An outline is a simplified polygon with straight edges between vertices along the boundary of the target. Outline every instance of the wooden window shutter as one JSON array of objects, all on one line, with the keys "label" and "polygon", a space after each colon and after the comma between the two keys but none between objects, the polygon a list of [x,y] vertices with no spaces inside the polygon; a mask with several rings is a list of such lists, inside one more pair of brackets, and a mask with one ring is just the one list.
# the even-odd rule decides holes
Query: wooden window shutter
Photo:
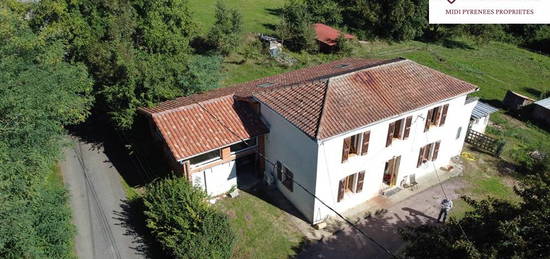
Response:
[{"label": "wooden window shutter", "polygon": [[361,171],[357,174],[358,180],[357,178],[356,193],[357,193],[361,192],[363,188],[364,180],[365,171]]},{"label": "wooden window shutter", "polygon": [[447,115],[449,104],[445,104],[443,107],[443,108],[440,121],[439,124],[439,126],[443,126],[445,123]]},{"label": "wooden window shutter", "polygon": [[280,181],[282,181],[282,165],[280,161],[277,161],[276,165],[276,169],[277,177],[279,180]]},{"label": "wooden window shutter", "polygon": [[433,117],[434,117],[432,122],[434,123],[432,124],[439,125],[439,120],[441,116],[442,107],[437,107],[434,109],[434,113]]},{"label": "wooden window shutter", "polygon": [[431,159],[433,161],[437,159],[440,146],[440,141],[439,141],[435,143],[434,149]]},{"label": "wooden window shutter", "polygon": [[337,202],[339,202],[343,199],[344,195],[344,184],[343,180],[340,180],[339,185],[337,200]]},{"label": "wooden window shutter", "polygon": [[422,165],[423,161],[424,151],[425,147],[421,147],[419,153],[417,164],[417,168],[418,168]]},{"label": "wooden window shutter", "polygon": [[399,138],[400,140],[401,136],[401,130],[403,126],[403,120],[399,120],[395,122],[394,134],[393,135],[394,138]]},{"label": "wooden window shutter", "polygon": [[426,145],[425,148],[424,153],[423,160],[429,161],[430,160],[433,146],[433,143]]},{"label": "wooden window shutter", "polygon": [[406,118],[404,134],[404,139],[408,139],[410,132],[410,130],[412,122],[412,116],[410,116]]},{"label": "wooden window shutter", "polygon": [[370,131],[366,131],[368,132],[364,132],[363,135],[362,146],[361,155],[363,155],[367,154],[369,145],[370,137]]},{"label": "wooden window shutter", "polygon": [[428,111],[426,118],[426,120],[424,132],[427,132],[429,128],[431,121],[431,119],[433,115],[434,110],[432,109]]},{"label": "wooden window shutter", "polygon": [[393,122],[389,124],[387,136],[386,147],[390,146],[392,142],[395,128],[395,122]]},{"label": "wooden window shutter", "polygon": [[391,183],[392,186],[396,184],[398,173],[399,173],[400,163],[401,156],[398,156],[394,158],[394,164],[395,164],[393,168],[392,178]]},{"label": "wooden window shutter", "polygon": [[292,192],[293,192],[293,174],[290,170],[286,169],[285,172],[285,179],[284,184],[287,188],[289,190]]},{"label": "wooden window shutter", "polygon": [[349,138],[345,138],[343,142],[342,160],[342,162],[344,162],[348,159],[350,151],[351,143],[351,137],[347,137]]}]

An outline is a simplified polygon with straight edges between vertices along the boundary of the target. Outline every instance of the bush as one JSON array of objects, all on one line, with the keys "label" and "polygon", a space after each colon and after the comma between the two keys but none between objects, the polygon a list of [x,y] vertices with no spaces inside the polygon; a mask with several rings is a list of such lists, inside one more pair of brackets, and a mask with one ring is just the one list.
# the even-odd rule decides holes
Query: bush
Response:
[{"label": "bush", "polygon": [[151,184],[148,188],[144,198],[146,220],[147,226],[166,252],[177,258],[229,258],[232,252],[234,236],[226,216],[216,211],[205,202],[206,194],[201,190],[183,179],[172,178]]}]

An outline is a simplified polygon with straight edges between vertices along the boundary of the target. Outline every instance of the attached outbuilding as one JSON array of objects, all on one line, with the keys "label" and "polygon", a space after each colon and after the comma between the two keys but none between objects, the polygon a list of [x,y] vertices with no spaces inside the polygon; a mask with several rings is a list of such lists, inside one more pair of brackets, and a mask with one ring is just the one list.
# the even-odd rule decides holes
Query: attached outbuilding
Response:
[{"label": "attached outbuilding", "polygon": [[549,98],[543,99],[538,101],[533,104],[533,108],[531,114],[532,119],[541,124],[549,128],[550,128],[550,96]]},{"label": "attached outbuilding", "polygon": [[485,103],[478,101],[476,105],[473,110],[470,121],[470,129],[482,133],[484,133],[487,126],[490,118],[490,114],[494,113],[494,112],[498,111],[498,109]]}]

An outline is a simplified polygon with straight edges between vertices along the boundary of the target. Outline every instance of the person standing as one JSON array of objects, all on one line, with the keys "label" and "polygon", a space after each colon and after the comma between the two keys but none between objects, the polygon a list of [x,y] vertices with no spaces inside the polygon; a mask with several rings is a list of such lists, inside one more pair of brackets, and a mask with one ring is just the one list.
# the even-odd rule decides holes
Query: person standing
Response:
[{"label": "person standing", "polygon": [[453,203],[452,201],[447,199],[443,199],[441,203],[441,207],[439,215],[437,221],[445,223],[448,213],[452,208],[453,207]]}]

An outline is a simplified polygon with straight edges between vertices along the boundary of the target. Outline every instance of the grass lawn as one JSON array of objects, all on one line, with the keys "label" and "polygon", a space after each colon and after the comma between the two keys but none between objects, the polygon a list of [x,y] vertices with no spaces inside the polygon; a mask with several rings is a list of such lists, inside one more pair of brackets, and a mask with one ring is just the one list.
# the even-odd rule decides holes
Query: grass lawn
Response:
[{"label": "grass lawn", "polygon": [[[257,33],[272,33],[273,31],[274,25],[279,23],[279,16],[277,15],[278,9],[284,6],[285,0],[232,0],[230,1],[223,1],[228,7],[237,8],[241,13],[243,20],[243,32],[246,33],[250,32]],[[211,27],[215,20],[215,10],[216,0],[191,0],[189,3],[190,8],[193,13],[193,18],[198,24],[199,32],[205,34]]]},{"label": "grass lawn", "polygon": [[286,214],[278,208],[254,196],[243,191],[240,191],[240,195],[233,199],[224,199],[217,202],[216,206],[227,214],[230,219],[231,225],[237,236],[236,245],[233,251],[233,258],[286,258],[295,254],[294,248],[298,246],[302,238],[301,234],[296,228],[292,226]]}]

